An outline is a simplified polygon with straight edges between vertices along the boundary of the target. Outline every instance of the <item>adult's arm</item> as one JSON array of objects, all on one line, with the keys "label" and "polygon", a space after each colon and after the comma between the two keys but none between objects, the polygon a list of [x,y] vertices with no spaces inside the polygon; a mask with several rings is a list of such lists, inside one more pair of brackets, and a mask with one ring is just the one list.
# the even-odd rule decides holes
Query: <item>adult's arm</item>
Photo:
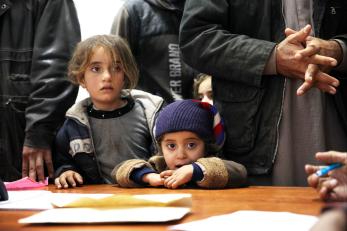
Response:
[{"label": "adult's arm", "polygon": [[187,0],[181,23],[180,32],[180,46],[184,60],[188,64],[201,72],[207,73],[217,78],[222,78],[227,80],[241,82],[253,86],[260,86],[263,73],[266,64],[276,44],[273,42],[252,38],[246,35],[238,34],[234,34],[229,28],[229,21],[230,16],[229,9],[229,4],[227,0],[203,0],[199,1],[191,0]]},{"label": "adult's arm", "polygon": [[[34,43],[31,71],[31,75],[32,91],[29,97],[28,107],[26,109],[26,132],[24,146],[34,149],[34,152],[23,152],[23,175],[27,174],[29,169],[36,170],[40,168],[39,180],[43,178],[43,166],[35,166],[37,162],[43,162],[42,158],[46,155],[38,155],[36,151],[45,150],[49,150],[54,138],[57,128],[63,121],[66,110],[73,104],[76,97],[78,88],[72,85],[66,77],[67,65],[76,43],[80,41],[80,29],[76,10],[72,0],[48,0],[42,10],[42,14],[38,18]],[[51,163],[44,160],[47,164],[51,165]]]}]

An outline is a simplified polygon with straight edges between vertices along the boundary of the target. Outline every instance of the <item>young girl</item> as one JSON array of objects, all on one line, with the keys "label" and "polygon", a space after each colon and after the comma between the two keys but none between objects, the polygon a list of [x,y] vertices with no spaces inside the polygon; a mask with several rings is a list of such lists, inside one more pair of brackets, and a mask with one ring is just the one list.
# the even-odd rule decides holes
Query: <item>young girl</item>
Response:
[{"label": "young girl", "polygon": [[56,147],[55,162],[56,174],[55,183],[58,188],[74,187],[79,184],[88,183],[115,183],[111,175],[113,168],[124,160],[136,158],[143,159],[150,158],[152,151],[150,150],[153,135],[151,133],[155,114],[162,105],[162,98],[138,90],[124,90],[135,88],[138,78],[138,72],[134,59],[126,42],[119,37],[108,35],[98,35],[87,39],[79,43],[69,64],[69,77],[75,83],[80,85],[88,91],[90,97],[75,104],[66,112],[66,121],[56,136]]},{"label": "young girl", "polygon": [[204,188],[214,188],[237,187],[245,185],[247,176],[246,169],[241,165],[232,161],[223,160],[215,156],[222,146],[224,142],[224,134],[222,122],[216,108],[208,103],[191,100],[181,100],[168,105],[160,112],[155,125],[155,137],[159,147],[159,155],[151,157],[148,162],[138,159],[127,160],[115,168],[112,174],[118,184],[123,187],[136,187],[148,185],[153,186],[163,186],[174,189],[185,184],[194,184]]},{"label": "young girl", "polygon": [[209,75],[202,73],[201,73],[197,75],[197,76],[194,80],[193,90],[193,94],[194,98],[202,101],[203,102],[207,102],[213,105],[213,100],[212,81],[212,77]]}]

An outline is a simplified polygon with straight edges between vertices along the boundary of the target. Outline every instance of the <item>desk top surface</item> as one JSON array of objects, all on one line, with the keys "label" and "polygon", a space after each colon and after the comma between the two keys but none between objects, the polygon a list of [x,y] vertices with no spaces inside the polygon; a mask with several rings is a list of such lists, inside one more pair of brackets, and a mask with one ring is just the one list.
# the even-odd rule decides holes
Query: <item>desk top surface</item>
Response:
[{"label": "desk top surface", "polygon": [[318,215],[323,204],[314,189],[306,187],[258,187],[254,186],[245,188],[216,190],[192,189],[179,189],[173,190],[162,188],[146,188],[126,189],[111,185],[87,185],[71,189],[57,190],[53,184],[41,189],[53,191],[54,192],[79,193],[101,193],[124,194],[144,194],[177,193],[188,193],[192,194],[192,213],[178,221],[165,223],[161,223],[117,224],[69,225],[25,225],[17,223],[18,219],[30,216],[38,211],[0,210],[0,230],[142,230],[167,230],[167,226],[206,218],[215,215],[220,215],[242,210],[279,211],[283,211],[311,215]]}]

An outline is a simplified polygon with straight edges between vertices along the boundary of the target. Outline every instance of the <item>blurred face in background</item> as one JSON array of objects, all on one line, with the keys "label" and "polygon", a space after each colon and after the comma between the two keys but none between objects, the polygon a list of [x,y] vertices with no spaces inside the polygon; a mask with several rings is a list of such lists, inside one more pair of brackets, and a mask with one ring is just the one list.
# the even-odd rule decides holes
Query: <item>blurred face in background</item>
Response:
[{"label": "blurred face in background", "polygon": [[212,81],[210,76],[202,81],[198,87],[198,94],[199,98],[202,102],[206,102],[211,104],[212,106],[213,104],[213,98],[212,85]]}]

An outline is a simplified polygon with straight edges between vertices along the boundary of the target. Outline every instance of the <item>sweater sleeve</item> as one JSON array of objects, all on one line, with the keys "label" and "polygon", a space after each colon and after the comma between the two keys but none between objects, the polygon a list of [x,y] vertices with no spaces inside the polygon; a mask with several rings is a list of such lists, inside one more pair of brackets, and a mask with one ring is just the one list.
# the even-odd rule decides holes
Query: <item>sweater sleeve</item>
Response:
[{"label": "sweater sleeve", "polygon": [[198,186],[205,188],[228,188],[241,187],[246,185],[247,176],[247,172],[244,166],[233,161],[223,160],[217,157],[209,157],[207,158],[201,158],[197,160],[197,163],[203,167],[204,177],[201,181],[197,182]]},{"label": "sweater sleeve", "polygon": [[152,167],[147,161],[139,159],[131,159],[123,162],[116,166],[111,173],[111,175],[115,181],[117,183],[122,187],[130,188],[135,187],[143,187],[143,184],[140,184],[131,179],[131,173],[137,169],[146,168],[153,169],[153,171],[155,171]]},{"label": "sweater sleeve", "polygon": [[130,175],[130,179],[136,183],[139,184],[143,185],[147,185],[147,183],[143,182],[142,178],[143,178],[144,175],[151,173],[157,173],[154,170],[145,166],[144,167],[136,169],[133,170]]}]

